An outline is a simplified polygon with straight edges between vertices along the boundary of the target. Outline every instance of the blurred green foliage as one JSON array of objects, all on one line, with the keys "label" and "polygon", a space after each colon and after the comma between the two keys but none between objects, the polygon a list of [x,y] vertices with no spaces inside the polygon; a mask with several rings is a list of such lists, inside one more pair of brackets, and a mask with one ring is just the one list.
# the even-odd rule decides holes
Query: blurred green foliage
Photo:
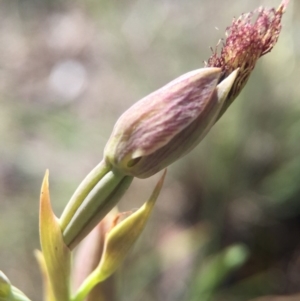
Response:
[{"label": "blurred green foliage", "polygon": [[[261,6],[279,6],[279,0],[205,1],[96,0],[78,1],[44,0],[11,0],[0,2],[0,246],[0,266],[12,282],[32,299],[39,300],[41,295],[41,279],[33,255],[33,249],[38,247],[38,202],[40,186],[45,169],[50,168],[50,190],[55,212],[59,215],[78,183],[102,158],[103,147],[118,116],[134,102],[183,73],[201,67],[210,55],[209,47],[217,44],[233,17]],[[268,294],[291,294],[299,292],[300,274],[300,101],[299,69],[300,65],[300,2],[291,1],[283,20],[283,29],[278,43],[272,52],[261,59],[242,93],[197,149],[170,168],[166,184],[158,201],[150,224],[121,271],[118,291],[120,300],[216,300],[242,301]],[[123,211],[141,206],[141,195],[151,191],[156,179],[142,181],[137,179],[119,206]],[[219,258],[225,255],[242,243],[241,258],[234,256],[231,268],[227,269]],[[206,299],[197,296],[208,286],[210,290]]]}]

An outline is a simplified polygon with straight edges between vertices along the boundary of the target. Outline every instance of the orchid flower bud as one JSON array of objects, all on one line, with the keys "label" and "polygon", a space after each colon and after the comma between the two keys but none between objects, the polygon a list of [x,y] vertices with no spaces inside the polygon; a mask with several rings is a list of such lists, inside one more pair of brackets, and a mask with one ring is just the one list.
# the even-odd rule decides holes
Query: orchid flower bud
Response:
[{"label": "orchid flower bud", "polygon": [[197,145],[216,121],[217,117],[237,75],[237,70],[218,85],[221,74],[221,68],[203,68],[188,73],[174,80],[165,86],[142,99],[131,107],[120,117],[115,126],[112,134],[104,150],[105,161],[124,174],[146,179],[169,165],[187,153]]},{"label": "orchid flower bud", "polygon": [[[141,178],[146,178],[154,174],[180,158],[196,146],[214,124],[223,114],[244,87],[258,59],[272,50],[278,39],[281,28],[281,18],[290,0],[283,0],[278,9],[267,9],[261,8],[252,13],[245,14],[234,20],[226,32],[227,37],[220,53],[216,49],[206,64],[206,68],[187,73],[160,89],[142,99],[130,108],[120,117],[106,146],[104,152],[105,161],[125,174]],[[252,20],[255,13],[259,14],[253,23]]]}]

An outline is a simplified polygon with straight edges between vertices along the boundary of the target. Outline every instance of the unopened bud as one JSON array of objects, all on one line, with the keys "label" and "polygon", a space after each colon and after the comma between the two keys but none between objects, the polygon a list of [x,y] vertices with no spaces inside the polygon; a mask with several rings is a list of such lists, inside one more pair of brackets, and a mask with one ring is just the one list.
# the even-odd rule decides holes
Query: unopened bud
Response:
[{"label": "unopened bud", "polygon": [[[203,68],[188,73],[176,79],[160,89],[147,96],[132,106],[120,117],[115,126],[112,134],[104,150],[104,157],[107,162],[125,174],[141,178],[146,178],[156,173],[169,165],[187,153],[198,144],[214,123],[222,107],[224,98],[229,92],[233,82],[232,77],[222,82],[220,90],[217,86],[221,75],[221,68]],[[232,75],[235,79],[236,72]]]}]

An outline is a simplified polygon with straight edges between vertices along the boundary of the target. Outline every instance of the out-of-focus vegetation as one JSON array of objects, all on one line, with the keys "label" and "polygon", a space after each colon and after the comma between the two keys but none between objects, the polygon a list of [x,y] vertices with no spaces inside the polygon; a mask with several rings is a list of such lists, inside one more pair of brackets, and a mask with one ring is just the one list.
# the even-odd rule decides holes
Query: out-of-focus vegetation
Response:
[{"label": "out-of-focus vegetation", "polygon": [[[201,67],[211,54],[208,46],[215,46],[234,16],[254,9],[261,5],[278,7],[280,0],[206,1],[141,0],[133,1],[99,0],[74,1],[50,0],[8,0],[0,3],[0,267],[14,284],[34,300],[40,300],[42,294],[40,275],[32,251],[38,247],[38,200],[41,181],[46,168],[50,169],[50,189],[55,211],[59,216],[68,199],[81,180],[102,158],[103,148],[117,117],[134,102],[183,73]],[[185,300],[241,301],[268,295],[294,295],[300,292],[300,89],[299,81],[300,59],[300,2],[291,1],[283,20],[283,29],[278,43],[272,52],[261,59],[242,93],[197,149],[170,168],[167,181],[156,205],[152,219],[118,276],[118,300],[168,301]],[[119,206],[121,210],[137,208],[148,198],[156,180],[136,180]]]}]

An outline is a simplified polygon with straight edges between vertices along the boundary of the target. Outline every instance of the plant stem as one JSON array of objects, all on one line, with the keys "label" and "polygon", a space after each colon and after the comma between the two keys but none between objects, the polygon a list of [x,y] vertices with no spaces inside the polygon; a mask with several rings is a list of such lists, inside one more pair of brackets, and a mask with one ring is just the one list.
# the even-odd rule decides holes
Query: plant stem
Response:
[{"label": "plant stem", "polygon": [[111,168],[102,160],[85,178],[78,187],[71,198],[64,210],[61,216],[60,220],[60,224],[62,231],[64,231],[73,217],[79,207],[90,192],[101,179]]},{"label": "plant stem", "polygon": [[[92,220],[94,224],[92,228],[111,210],[116,203],[117,202],[111,201],[110,196],[120,189],[120,184],[122,183],[123,179],[132,178],[118,172],[111,170],[101,179],[82,203],[80,207],[79,207],[63,233],[65,243],[70,247],[72,243],[72,249],[75,245],[74,241],[79,242],[77,238],[85,228],[89,225]],[[94,216],[99,216],[98,220],[94,221]],[[125,191],[122,190],[122,196]]]}]

